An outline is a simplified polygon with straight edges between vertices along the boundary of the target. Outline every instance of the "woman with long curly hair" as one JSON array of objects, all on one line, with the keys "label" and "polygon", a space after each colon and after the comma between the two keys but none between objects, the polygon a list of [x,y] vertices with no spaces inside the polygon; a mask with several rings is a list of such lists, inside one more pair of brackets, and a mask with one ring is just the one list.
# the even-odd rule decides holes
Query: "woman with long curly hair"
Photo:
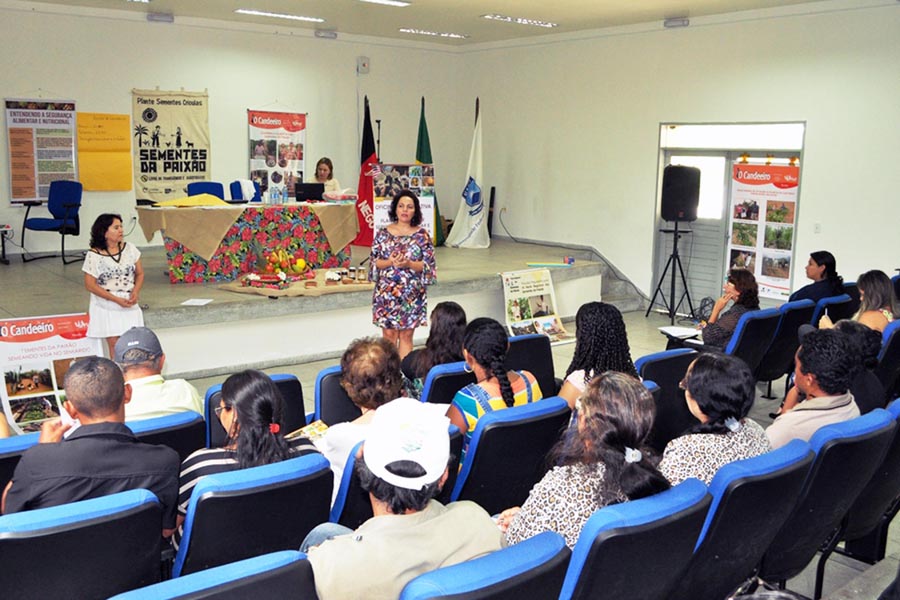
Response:
[{"label": "woman with long curly hair", "polygon": [[256,370],[246,370],[229,376],[222,385],[221,397],[215,413],[228,435],[224,447],[198,450],[183,460],[179,482],[178,511],[178,529],[172,539],[176,549],[181,536],[181,526],[185,518],[192,491],[200,479],[208,475],[269,464],[318,451],[306,438],[299,438],[290,443],[284,437],[283,416],[283,398],[277,386],[266,374]]},{"label": "woman with long curly hair", "polygon": [[404,358],[401,364],[401,369],[405,377],[411,382],[417,398],[421,394],[422,384],[430,369],[437,365],[462,361],[463,334],[466,326],[466,313],[460,305],[452,301],[446,301],[437,304],[432,311],[430,318],[431,324],[428,338],[423,349],[414,350]]},{"label": "woman with long curly hair", "polygon": [[540,388],[534,376],[528,371],[508,371],[505,366],[509,342],[505,328],[496,320],[489,318],[477,318],[466,326],[463,343],[463,354],[468,367],[475,374],[476,382],[465,387],[455,395],[447,414],[451,421],[464,433],[466,448],[480,416],[488,412],[533,402],[542,398]]},{"label": "woman with long curly hair", "polygon": [[[746,269],[734,268],[729,271],[727,279],[723,289],[723,295],[715,301],[710,317],[702,332],[702,337],[704,344],[718,348],[723,348],[727,345],[737,326],[739,320],[745,313],[759,309],[758,286],[753,273]],[[724,310],[730,301],[732,305],[730,309]]]},{"label": "woman with long curly hair", "polygon": [[575,424],[550,453],[549,458],[555,466],[534,486],[522,507],[514,507],[501,513],[498,523],[510,544],[518,543],[543,531],[552,530],[561,534],[570,548],[574,546],[585,522],[598,508],[652,495],[667,489],[671,486],[656,467],[656,458],[645,444],[655,416],[655,404],[649,392],[640,381],[624,373],[605,372],[592,379],[578,402]]},{"label": "woman with long curly hair", "polygon": [[566,372],[566,379],[559,393],[573,409],[577,399],[585,390],[589,381],[594,375],[608,371],[621,372],[638,378],[637,372],[631,358],[624,320],[619,310],[613,305],[601,302],[590,302],[581,306],[576,315],[576,345],[572,360]]}]

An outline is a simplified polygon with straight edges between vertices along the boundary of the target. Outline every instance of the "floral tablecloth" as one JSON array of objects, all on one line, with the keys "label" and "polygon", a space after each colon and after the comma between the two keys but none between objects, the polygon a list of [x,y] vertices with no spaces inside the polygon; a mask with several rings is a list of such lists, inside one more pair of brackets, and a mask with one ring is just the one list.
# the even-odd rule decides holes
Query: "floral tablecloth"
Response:
[{"label": "floral tablecloth", "polygon": [[[232,214],[237,217],[227,229],[211,257],[207,260],[186,245],[163,232],[169,270],[170,281],[174,283],[232,282],[243,274],[257,270],[268,253],[272,250],[282,248],[295,258],[303,258],[313,269],[347,267],[350,261],[350,252],[347,243],[335,251],[330,245],[324,228],[313,207],[305,204],[248,206]],[[224,216],[224,212],[198,213],[196,227],[204,227],[204,216]],[[348,212],[355,221],[355,211]],[[178,213],[187,217],[187,213]]]}]

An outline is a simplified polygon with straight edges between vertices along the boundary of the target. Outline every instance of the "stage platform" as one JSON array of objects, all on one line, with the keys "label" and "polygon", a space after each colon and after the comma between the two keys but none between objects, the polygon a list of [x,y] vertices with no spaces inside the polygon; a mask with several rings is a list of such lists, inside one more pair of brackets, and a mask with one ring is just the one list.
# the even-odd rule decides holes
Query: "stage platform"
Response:
[{"label": "stage platform", "polygon": [[[282,297],[277,299],[222,290],[218,284],[170,284],[168,279],[164,247],[142,247],[145,282],[141,297],[146,325],[158,332],[171,365],[179,365],[177,372],[168,372],[169,376],[207,377],[245,367],[265,368],[338,356],[351,339],[380,332],[371,324],[371,291],[361,291],[310,297]],[[494,239],[491,248],[483,250],[440,248],[436,250],[438,282],[429,288],[429,306],[444,299],[458,301],[471,315],[503,318],[502,287],[499,272],[527,269],[527,262],[560,263],[565,254],[577,258],[573,267],[551,269],[560,313],[568,320],[583,302],[603,298],[619,305],[623,311],[639,309],[642,299],[616,278],[607,265],[590,260],[590,253],[566,248]],[[63,265],[57,257],[22,264],[20,257],[13,254],[10,266],[0,266],[3,282],[0,298],[0,313],[6,318],[86,312],[89,297],[83,286],[82,263]],[[353,265],[368,257],[368,248],[353,247]],[[206,306],[182,306],[188,299],[212,299]],[[428,330],[420,327],[415,340],[423,343]]]}]

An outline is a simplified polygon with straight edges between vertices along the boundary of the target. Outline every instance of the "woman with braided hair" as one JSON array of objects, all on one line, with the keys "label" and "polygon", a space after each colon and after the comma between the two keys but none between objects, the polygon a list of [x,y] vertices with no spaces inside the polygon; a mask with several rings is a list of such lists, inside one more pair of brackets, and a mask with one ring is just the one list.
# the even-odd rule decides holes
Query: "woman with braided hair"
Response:
[{"label": "woman with braided hair", "polygon": [[457,392],[447,413],[452,423],[465,434],[464,450],[467,447],[478,420],[483,414],[513,406],[527,404],[542,398],[540,388],[534,376],[528,371],[507,371],[505,365],[509,342],[505,328],[496,320],[489,318],[477,318],[466,326],[463,341],[463,355],[469,369],[475,374],[476,382]]},{"label": "woman with braided hair", "polygon": [[656,457],[645,444],[655,416],[655,404],[649,392],[640,381],[624,373],[604,372],[592,379],[577,403],[577,412],[568,435],[564,435],[547,457],[553,466],[532,489],[523,505],[502,511],[497,523],[505,535],[508,544],[515,544],[549,529],[561,534],[570,548],[574,546],[586,521],[598,508],[653,495],[669,488],[670,484],[656,468]]},{"label": "woman with braided hair", "polygon": [[620,311],[613,305],[601,302],[590,302],[581,306],[576,315],[576,345],[572,360],[567,370],[565,381],[559,393],[569,404],[570,408],[574,408],[576,400],[584,393],[588,383],[594,375],[608,371],[622,372],[638,379],[638,374],[632,361],[624,321]]}]

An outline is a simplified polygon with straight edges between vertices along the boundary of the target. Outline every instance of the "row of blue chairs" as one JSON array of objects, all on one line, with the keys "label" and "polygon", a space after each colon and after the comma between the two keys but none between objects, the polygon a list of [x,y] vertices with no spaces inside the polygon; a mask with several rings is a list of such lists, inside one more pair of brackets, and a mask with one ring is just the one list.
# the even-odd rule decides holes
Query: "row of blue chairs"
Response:
[{"label": "row of blue chairs", "polygon": [[[900,402],[893,402],[887,410],[879,409],[853,420],[821,428],[808,442],[797,440],[771,453],[725,465],[707,486],[693,478],[652,497],[602,508],[589,519],[571,553],[557,533],[547,532],[487,556],[419,576],[406,585],[400,600],[451,598],[487,599],[524,597],[634,600],[724,598],[758,578],[781,585],[807,566],[822,546],[814,597],[821,597],[824,565],[837,543],[876,521],[900,492],[900,445],[897,422],[900,417]],[[132,591],[116,598],[240,597],[251,590],[303,598],[316,598],[312,573],[303,553],[279,551]],[[5,534],[0,518],[0,553]]]}]

